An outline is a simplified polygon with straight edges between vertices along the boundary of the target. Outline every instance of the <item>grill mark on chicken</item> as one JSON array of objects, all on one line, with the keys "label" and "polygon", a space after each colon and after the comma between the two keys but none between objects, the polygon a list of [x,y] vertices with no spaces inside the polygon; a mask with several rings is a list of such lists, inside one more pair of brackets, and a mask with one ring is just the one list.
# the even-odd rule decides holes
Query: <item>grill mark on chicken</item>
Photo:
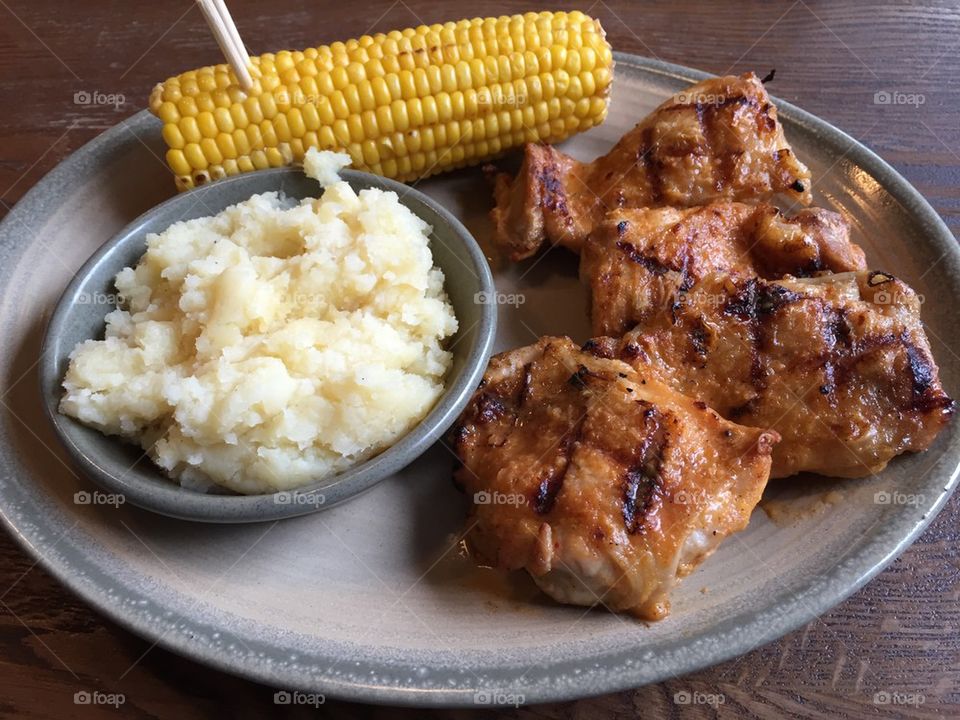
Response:
[{"label": "grill mark on chicken", "polygon": [[477,403],[476,420],[477,424],[485,424],[493,422],[499,419],[507,413],[507,408],[502,399],[498,396],[487,393],[482,393]]},{"label": "grill mark on chicken", "polygon": [[637,151],[637,162],[643,168],[650,192],[650,199],[653,204],[661,204],[664,198],[662,173],[663,169],[663,163],[656,155],[653,140],[653,127],[647,127],[642,131],[640,144]]},{"label": "grill mark on chicken", "polygon": [[[743,106],[756,110],[759,106],[756,99],[740,95],[723,98],[716,102],[697,102],[691,105],[674,107],[693,107],[704,142],[704,154],[709,155],[713,153],[713,148],[724,147],[723,137],[719,137],[719,133],[731,133],[730,129],[726,126],[725,121],[720,119],[720,111],[728,107],[734,107],[734,115]],[[718,176],[714,186],[717,192],[721,192],[730,185],[734,174],[736,160],[743,154],[741,149],[729,149],[725,152],[717,153],[718,167]],[[758,133],[762,130],[758,112]],[[773,127],[767,130],[776,129],[775,121]]]},{"label": "grill mark on chicken", "polygon": [[[708,120],[702,103],[696,103],[695,115],[697,120],[700,133],[704,140],[705,148],[705,154],[709,155],[713,153],[714,144],[714,124],[713,119],[715,116],[711,113]],[[719,163],[719,175],[714,187],[720,191],[728,182],[728,163],[726,159],[726,152],[718,157]]]},{"label": "grill mark on chicken", "polygon": [[843,347],[850,347],[852,343],[852,337],[846,311],[842,308],[834,308],[825,303],[821,303],[822,307],[826,307],[830,314],[831,320],[829,327],[832,337],[832,345],[839,345]]},{"label": "grill mark on chicken", "polygon": [[800,300],[803,296],[777,284],[764,282],[755,278],[750,278],[727,303],[724,310],[727,314],[734,315],[751,322],[756,322],[767,316],[776,312],[788,304]]},{"label": "grill mark on chicken", "polygon": [[600,379],[605,379],[603,375],[591,371],[585,366],[581,364],[576,371],[572,374],[568,380],[569,384],[581,390],[587,389],[587,380],[591,378]]},{"label": "grill mark on chicken", "polygon": [[[586,409],[571,430],[565,431],[558,445],[557,455],[538,484],[533,500],[534,510],[539,514],[546,514],[550,512],[563,485],[574,451],[582,436],[587,414]],[[592,379],[605,380],[605,376],[592,371],[581,363],[568,380],[568,384],[582,391],[588,390],[588,381]]]},{"label": "grill mark on chicken", "polygon": [[540,480],[533,501],[534,511],[541,515],[550,513],[563,486],[564,480],[570,466],[571,458],[577,444],[582,437],[585,415],[579,419],[574,427],[566,432],[559,443],[556,457]]},{"label": "grill mark on chicken", "polygon": [[616,358],[617,346],[617,339],[606,337],[604,338],[594,338],[587,340],[580,349],[599,358],[610,359]]},{"label": "grill mark on chicken", "polygon": [[629,343],[625,344],[620,353],[620,359],[626,362],[631,363],[636,360],[647,362],[649,358],[641,346],[630,341]]},{"label": "grill mark on chicken", "polygon": [[702,103],[696,103],[695,110],[695,116],[697,120],[700,135],[703,139],[703,147],[702,151],[704,155],[709,156],[713,153],[712,138],[707,129],[707,125],[705,121],[704,107]]},{"label": "grill mark on chicken", "polygon": [[706,357],[707,353],[707,341],[709,336],[709,332],[701,317],[698,317],[695,321],[694,326],[691,330],[690,334],[691,344],[695,355],[701,358]]},{"label": "grill mark on chicken", "polygon": [[[703,101],[696,101],[688,103],[676,103],[667,107],[662,109],[663,112],[674,112],[683,111],[691,109],[697,114],[698,118],[706,114],[704,110],[716,111],[728,107],[745,105],[751,108],[758,108],[759,104],[755,98],[750,97],[740,94],[727,97],[719,98],[715,101],[711,102]],[[694,95],[702,95],[705,93],[697,93]]]},{"label": "grill mark on chicken", "polygon": [[522,407],[530,397],[531,393],[532,371],[531,372],[532,363],[526,363],[523,367],[523,373],[522,380],[518,394],[517,403],[518,407]]},{"label": "grill mark on chicken", "polygon": [[915,397],[922,396],[929,388],[933,382],[934,376],[934,371],[930,363],[924,355],[910,342],[908,337],[904,334],[902,341],[906,347],[908,362],[912,376],[912,389]]},{"label": "grill mark on chicken", "polygon": [[[645,532],[649,528],[648,520],[661,499],[662,483],[660,468],[667,445],[668,435],[662,413],[656,407],[648,406],[644,412],[643,440],[626,471],[624,481],[622,516],[627,530],[631,535]],[[644,405],[649,405],[643,401],[637,401]]]},{"label": "grill mark on chicken", "polygon": [[661,276],[671,271],[675,271],[678,269],[662,263],[658,260],[643,253],[636,246],[624,241],[617,241],[616,244],[617,249],[624,253],[630,261],[639,265],[656,275]]},{"label": "grill mark on chicken", "polygon": [[818,300],[818,310],[823,329],[824,345],[827,350],[822,360],[823,366],[824,382],[819,389],[821,394],[825,395],[828,403],[833,408],[837,407],[836,389],[837,391],[836,362],[838,353],[851,350],[851,332],[844,309],[834,307],[827,303]]},{"label": "grill mark on chicken", "polygon": [[925,413],[940,409],[952,415],[956,412],[956,402],[943,394],[935,391],[937,372],[931,358],[911,341],[905,332],[900,339],[906,349],[908,363],[912,377],[912,387],[913,395],[910,409],[916,412]]},{"label": "grill mark on chicken", "polygon": [[837,367],[841,372],[839,382],[846,382],[855,370],[857,365],[863,361],[873,352],[898,344],[900,340],[898,336],[888,333],[869,335],[852,344],[848,350],[843,350],[837,353]]},{"label": "grill mark on chicken", "polygon": [[750,340],[750,356],[751,360],[750,375],[751,383],[759,392],[766,387],[766,374],[762,351],[766,341],[764,329],[764,319],[787,305],[800,299],[801,296],[779,285],[766,283],[755,278],[750,278],[724,306],[724,313],[735,316],[747,323]]},{"label": "grill mark on chicken", "polygon": [[[731,184],[737,158],[742,154],[742,150],[733,149],[718,154],[717,176],[714,186],[717,192],[721,192]],[[710,147],[722,146],[722,138],[717,137],[718,132],[726,133],[730,131],[723,122],[719,122],[719,108],[708,114],[706,124]]]},{"label": "grill mark on chicken", "polygon": [[690,266],[693,261],[692,258],[695,235],[692,231],[685,239],[685,246],[683,252],[681,265],[679,269],[680,276],[680,280],[677,291],[674,295],[670,310],[672,319],[675,324],[680,323],[679,313],[682,306],[686,301],[686,293],[695,285],[695,279],[690,272]]}]

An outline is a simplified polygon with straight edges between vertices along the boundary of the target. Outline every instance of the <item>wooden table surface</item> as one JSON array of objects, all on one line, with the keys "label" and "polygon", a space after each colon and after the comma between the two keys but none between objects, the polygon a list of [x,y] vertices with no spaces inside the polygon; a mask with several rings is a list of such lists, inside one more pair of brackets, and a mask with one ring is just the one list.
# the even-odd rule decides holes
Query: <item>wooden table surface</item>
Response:
[{"label": "wooden table surface", "polygon": [[[927,197],[956,234],[960,221],[960,7],[950,2],[766,1],[656,0],[645,2],[551,2],[550,6],[582,9],[600,17],[615,48],[719,73],[777,69],[772,91],[846,130],[886,158]],[[958,550],[960,498],[954,498],[917,542],[886,571],[838,607],[793,634],[742,657],[689,676],[632,691],[577,702],[513,709],[504,714],[522,718],[677,717],[927,717],[960,715],[960,554]],[[178,71],[219,61],[218,52],[191,0],[88,0],[68,3],[54,0],[0,0],[0,215],[62,159],[119,120],[143,108],[152,84]],[[0,714],[4,717],[173,717],[305,715],[308,709],[276,707],[271,689],[205,668],[159,649],[152,649],[122,681],[118,675],[150,646],[84,606],[4,537],[0,537],[0,596],[9,610],[0,613]],[[528,2],[385,0],[362,2],[230,0],[233,13],[251,52],[303,47],[367,33],[470,16],[521,12],[537,6]],[[469,711],[423,712],[329,702],[319,712],[349,718],[467,718]],[[92,686],[126,696],[120,709],[74,705],[74,692]],[[723,705],[677,705],[673,696],[684,692],[723,695]],[[916,104],[875,105],[875,92],[915,93]],[[915,699],[910,705],[877,705],[874,694],[888,692]],[[95,93],[114,96],[115,104],[84,104]]]}]

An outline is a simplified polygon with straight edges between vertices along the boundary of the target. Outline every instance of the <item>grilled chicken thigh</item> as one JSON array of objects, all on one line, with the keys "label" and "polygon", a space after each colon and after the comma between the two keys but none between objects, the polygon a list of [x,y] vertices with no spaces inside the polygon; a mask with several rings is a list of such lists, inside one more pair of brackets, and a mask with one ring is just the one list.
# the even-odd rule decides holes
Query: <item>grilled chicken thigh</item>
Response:
[{"label": "grilled chicken thigh", "polygon": [[545,592],[558,601],[587,606],[598,604],[654,620],[667,614],[669,590],[713,551],[724,537],[745,527],[766,483],[776,432],[743,427],[722,419],[715,412],[656,381],[650,372],[580,350],[569,338],[544,337],[536,344],[494,356],[482,383],[452,434],[461,465],[454,478],[474,498],[470,543],[482,560],[506,569],[526,569]]},{"label": "grilled chicken thigh", "polygon": [[604,337],[587,343],[597,353],[631,362],[639,371],[652,373],[678,391],[702,401],[728,419],[742,424],[776,430],[783,439],[773,450],[772,477],[782,477],[805,471],[840,477],[858,477],[880,472],[896,454],[927,449],[955,412],[955,404],[944,391],[920,319],[918,297],[908,286],[884,272],[864,272],[775,281],[710,275],[688,292],[679,294],[670,309],[653,315],[619,340]]},{"label": "grilled chicken thigh", "polygon": [[593,334],[619,336],[653,313],[669,308],[678,292],[688,291],[696,282],[709,273],[720,272],[739,277],[779,278],[786,275],[807,276],[824,271],[841,272],[867,269],[862,249],[850,241],[848,224],[839,214],[818,208],[805,209],[788,219],[776,208],[768,204],[750,205],[733,202],[718,202],[706,206],[683,209],[670,208],[620,209],[612,211],[596,226],[582,249],[580,275],[590,287]]},{"label": "grilled chicken thigh", "polygon": [[810,172],[795,156],[785,138],[774,107],[760,80],[753,73],[705,80],[671,97],[624,136],[607,155],[584,164],[547,145],[526,145],[523,165],[515,178],[501,173],[496,179],[494,211],[495,244],[514,261],[533,256],[545,242],[564,245],[578,253],[589,232],[608,210],[620,207],[681,206],[703,205],[715,200],[763,200],[781,192],[807,205],[810,201]]}]

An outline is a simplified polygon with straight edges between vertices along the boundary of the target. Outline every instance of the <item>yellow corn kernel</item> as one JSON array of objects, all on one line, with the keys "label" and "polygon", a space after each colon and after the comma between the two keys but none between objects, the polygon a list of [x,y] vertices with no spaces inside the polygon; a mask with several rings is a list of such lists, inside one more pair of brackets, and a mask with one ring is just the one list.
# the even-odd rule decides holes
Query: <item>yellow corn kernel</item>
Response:
[{"label": "yellow corn kernel", "polygon": [[206,170],[209,164],[199,144],[195,143],[188,143],[182,152],[187,161],[192,168],[202,170]]},{"label": "yellow corn kernel", "polygon": [[219,133],[216,138],[216,144],[222,159],[235,159],[238,155],[236,146],[232,135],[225,133]]},{"label": "yellow corn kernel", "polygon": [[254,150],[251,154],[251,160],[255,169],[265,169],[270,167],[267,157],[263,150]]},{"label": "yellow corn kernel", "polygon": [[196,117],[189,116],[183,119],[179,125],[179,128],[186,142],[198,143],[203,136],[199,128]]},{"label": "yellow corn kernel", "polygon": [[220,151],[214,138],[204,138],[200,143],[201,150],[210,165],[218,165],[223,161],[223,156]]},{"label": "yellow corn kernel", "polygon": [[192,170],[191,166],[181,149],[169,149],[166,154],[166,159],[173,172],[179,175],[189,175]]},{"label": "yellow corn kernel", "polygon": [[205,138],[214,138],[218,132],[217,124],[212,113],[208,112],[200,112],[196,119],[198,128],[201,135]]},{"label": "yellow corn kernel", "polygon": [[164,124],[162,131],[162,135],[164,140],[170,149],[182,150],[186,143],[179,127],[173,123]]},{"label": "yellow corn kernel", "polygon": [[174,124],[178,122],[181,117],[176,105],[172,102],[168,101],[163,101],[156,112],[158,118],[165,123]]}]

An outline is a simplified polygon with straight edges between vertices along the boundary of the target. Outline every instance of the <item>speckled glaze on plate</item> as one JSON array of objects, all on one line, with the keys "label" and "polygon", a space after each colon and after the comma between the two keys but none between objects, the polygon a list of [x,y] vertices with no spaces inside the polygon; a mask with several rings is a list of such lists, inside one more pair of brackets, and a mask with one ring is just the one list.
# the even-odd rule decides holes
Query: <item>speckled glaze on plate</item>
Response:
[{"label": "speckled glaze on plate", "polygon": [[[362,701],[414,705],[467,705],[496,701],[544,702],[604,693],[677,675],[740,654],[798,627],[847,597],[887,564],[921,532],[955,487],[960,451],[955,422],[926,454],[898,458],[878,477],[836,483],[841,500],[778,525],[758,508],[747,530],[729,540],[674,592],[672,616],[651,626],[605,613],[551,604],[520,574],[504,580],[461,559],[451,538],[462,528],[466,500],[450,485],[451,454],[439,443],[412,465],[356,499],[322,513],[275,523],[234,526],[189,524],[123,506],[73,504],[74,493],[91,488],[70,466],[38,403],[36,369],[41,331],[59,293],[96,247],[149,207],[172,194],[156,122],[143,113],[92,141],[37,185],[0,225],[0,321],[6,341],[0,357],[4,414],[0,422],[0,510],[8,530],[51,572],[96,608],[154,643],[227,670],[273,685]],[[779,103],[788,138],[814,174],[816,203],[845,211],[874,268],[892,270],[926,296],[923,314],[946,389],[955,395],[960,387],[959,329],[951,314],[960,290],[960,254],[949,231],[919,194],[883,161],[842,132],[786,103]],[[499,308],[498,348],[527,344],[536,334],[566,333],[583,340],[588,329],[576,261],[560,251],[494,273],[501,294],[523,293]],[[565,149],[586,160],[603,152],[669,93],[705,76],[698,72],[618,54],[612,106],[607,123],[567,143]],[[488,235],[489,191],[476,169],[431,179],[418,186],[459,216],[479,241]],[[798,483],[774,483],[766,503],[813,503],[829,484],[804,478]],[[894,490],[911,503],[882,502]]]},{"label": "speckled glaze on plate", "polygon": [[146,248],[146,234],[162,232],[175,222],[213,215],[256,194],[278,190],[284,197],[298,199],[320,196],[320,185],[294,168],[277,168],[230,178],[174,197],[143,214],[100,248],[77,273],[60,298],[45,332],[38,369],[44,406],[59,436],[79,466],[106,491],[123,495],[127,502],[175,518],[211,522],[256,522],[287,518],[327,509],[353,497],[402,469],[430,447],[449,427],[467,403],[484,372],[495,335],[496,309],[492,303],[477,303],[478,296],[490,296],[494,288],[489,266],[476,242],[459,221],[434,200],[408,186],[364,172],[345,170],[340,175],[357,191],[373,186],[398,193],[401,203],[433,227],[429,240],[435,264],[444,272],[446,290],[461,327],[447,344],[453,355],[442,395],[420,423],[383,452],[333,477],[290,491],[252,495],[202,493],[171,482],[136,446],[102,434],[58,412],[63,391],[61,383],[74,347],[88,338],[103,338],[104,316],[113,309],[114,278],[121,268],[136,265]]}]

